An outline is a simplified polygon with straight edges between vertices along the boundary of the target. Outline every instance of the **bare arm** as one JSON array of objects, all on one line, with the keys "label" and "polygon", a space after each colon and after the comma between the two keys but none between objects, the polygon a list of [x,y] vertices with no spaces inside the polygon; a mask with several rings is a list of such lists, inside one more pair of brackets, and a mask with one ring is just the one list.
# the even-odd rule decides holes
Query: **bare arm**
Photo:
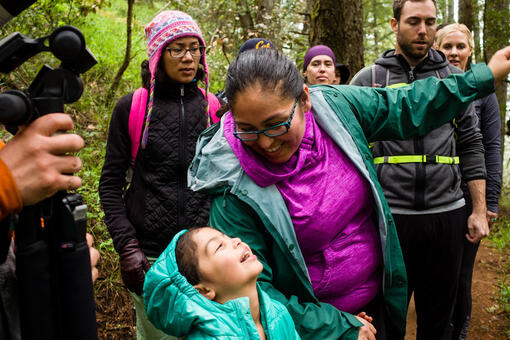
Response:
[{"label": "bare arm", "polygon": [[482,179],[478,179],[467,182],[467,184],[472,200],[473,210],[468,219],[468,234],[466,234],[466,238],[472,243],[476,243],[489,234],[489,229],[487,219],[487,215],[485,193],[486,181]]},{"label": "bare arm", "polygon": [[495,83],[496,83],[507,78],[507,77],[510,72],[510,45],[504,48],[499,50],[493,55],[488,64],[488,66],[491,70],[495,79]]}]

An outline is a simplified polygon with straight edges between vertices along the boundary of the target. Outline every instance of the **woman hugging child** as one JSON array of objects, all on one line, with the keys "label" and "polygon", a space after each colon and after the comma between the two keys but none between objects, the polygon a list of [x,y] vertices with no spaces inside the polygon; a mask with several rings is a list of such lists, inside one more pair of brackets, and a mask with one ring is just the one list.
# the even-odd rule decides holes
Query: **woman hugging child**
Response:
[{"label": "woman hugging child", "polygon": [[231,238],[213,228],[203,227],[182,231],[177,234],[146,275],[144,287],[144,298],[145,308],[150,321],[159,329],[170,335],[185,336],[189,339],[300,339],[291,316],[282,304],[272,299],[257,286],[257,278],[263,267],[248,245],[237,238]]}]

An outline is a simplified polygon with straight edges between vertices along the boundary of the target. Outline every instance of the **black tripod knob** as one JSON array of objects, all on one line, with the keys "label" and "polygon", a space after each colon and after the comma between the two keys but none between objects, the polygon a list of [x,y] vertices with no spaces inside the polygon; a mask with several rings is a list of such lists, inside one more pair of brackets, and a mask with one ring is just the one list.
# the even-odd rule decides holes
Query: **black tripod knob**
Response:
[{"label": "black tripod knob", "polygon": [[23,92],[16,90],[10,90],[0,94],[0,123],[3,123],[5,125],[21,125],[29,122],[31,117],[33,113],[33,108],[30,100]]}]

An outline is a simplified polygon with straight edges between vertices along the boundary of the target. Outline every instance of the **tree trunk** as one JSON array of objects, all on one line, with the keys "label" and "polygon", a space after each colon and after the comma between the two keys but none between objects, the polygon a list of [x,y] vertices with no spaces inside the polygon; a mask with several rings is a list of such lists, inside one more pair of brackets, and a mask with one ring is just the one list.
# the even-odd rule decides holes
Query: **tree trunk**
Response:
[{"label": "tree trunk", "polygon": [[372,4],[371,2],[372,7],[373,17],[372,30],[374,42],[374,49],[377,50],[378,48],[378,34],[379,28],[378,30],[377,12],[378,14],[377,9],[378,5],[377,0],[372,0]]},{"label": "tree trunk", "polygon": [[447,11],[447,15],[446,22],[449,23],[453,23],[454,21],[454,0],[447,0],[447,6],[448,10]]},{"label": "tree trunk", "polygon": [[311,21],[309,41],[310,46],[321,44],[329,46],[335,54],[337,61],[347,65],[352,75],[356,74],[364,65],[363,56],[364,52],[363,43],[363,16],[362,1],[336,0],[308,0],[311,4],[311,10],[310,15]]},{"label": "tree trunk", "polygon": [[473,0],[459,0],[459,23],[461,23],[465,25],[471,30],[473,29]]},{"label": "tree trunk", "polygon": [[250,8],[248,3],[247,0],[245,0],[237,2],[239,7],[239,15],[242,31],[242,39],[245,41],[249,39],[253,33],[254,29],[254,24],[253,19],[250,12]]},{"label": "tree trunk", "polygon": [[478,3],[476,0],[473,9],[473,27],[472,31],[474,43],[474,55],[473,62],[478,62],[482,61],[482,48],[480,38],[480,23],[479,16],[478,14],[481,9],[481,7]]},{"label": "tree trunk", "polygon": [[122,78],[123,74],[128,67],[131,59],[132,32],[133,7],[135,0],[127,0],[128,6],[127,12],[126,29],[126,46],[123,63],[122,63],[113,80],[110,88],[108,92],[107,101],[111,103]]},{"label": "tree trunk", "polygon": [[[483,34],[484,40],[484,49],[485,61],[488,62],[494,53],[499,49],[507,45],[510,38],[510,32],[509,28],[510,22],[510,9],[509,11],[510,0],[485,0],[484,21],[485,22]],[[502,130],[501,136],[502,140],[502,156],[504,153],[504,145],[505,119],[507,96],[507,84],[505,81],[496,82],[496,96],[497,96],[501,112]]]},{"label": "tree trunk", "polygon": [[[473,32],[473,0],[459,0],[459,23],[466,25],[469,30]],[[469,66],[472,62],[472,56],[470,56],[468,60],[468,64]]]},{"label": "tree trunk", "polygon": [[276,49],[280,49],[282,45],[281,38],[281,26],[280,17],[278,14],[278,9],[280,5],[279,0],[256,0],[256,4],[258,9],[256,14],[255,19],[258,35],[267,39],[272,42]]}]

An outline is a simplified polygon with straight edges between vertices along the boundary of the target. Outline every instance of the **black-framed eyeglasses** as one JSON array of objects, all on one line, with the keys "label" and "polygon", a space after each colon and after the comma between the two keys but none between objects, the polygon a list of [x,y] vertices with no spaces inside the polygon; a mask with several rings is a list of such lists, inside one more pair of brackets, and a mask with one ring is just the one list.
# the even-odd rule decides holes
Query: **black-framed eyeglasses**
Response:
[{"label": "black-framed eyeglasses", "polygon": [[[275,137],[280,136],[288,132],[291,124],[299,98],[296,98],[289,117],[285,122],[271,126],[267,128],[260,130],[255,131],[237,132],[238,131],[233,132],[234,136],[242,141],[256,141],[261,133],[269,137]],[[236,128],[237,131],[237,125]]]},{"label": "black-framed eyeglasses", "polygon": [[166,48],[166,49],[170,54],[171,57],[177,58],[181,58],[185,56],[188,51],[190,53],[192,57],[199,57],[203,55],[205,51],[205,46],[193,46],[195,47],[185,48],[181,48],[177,47],[171,48]]}]

